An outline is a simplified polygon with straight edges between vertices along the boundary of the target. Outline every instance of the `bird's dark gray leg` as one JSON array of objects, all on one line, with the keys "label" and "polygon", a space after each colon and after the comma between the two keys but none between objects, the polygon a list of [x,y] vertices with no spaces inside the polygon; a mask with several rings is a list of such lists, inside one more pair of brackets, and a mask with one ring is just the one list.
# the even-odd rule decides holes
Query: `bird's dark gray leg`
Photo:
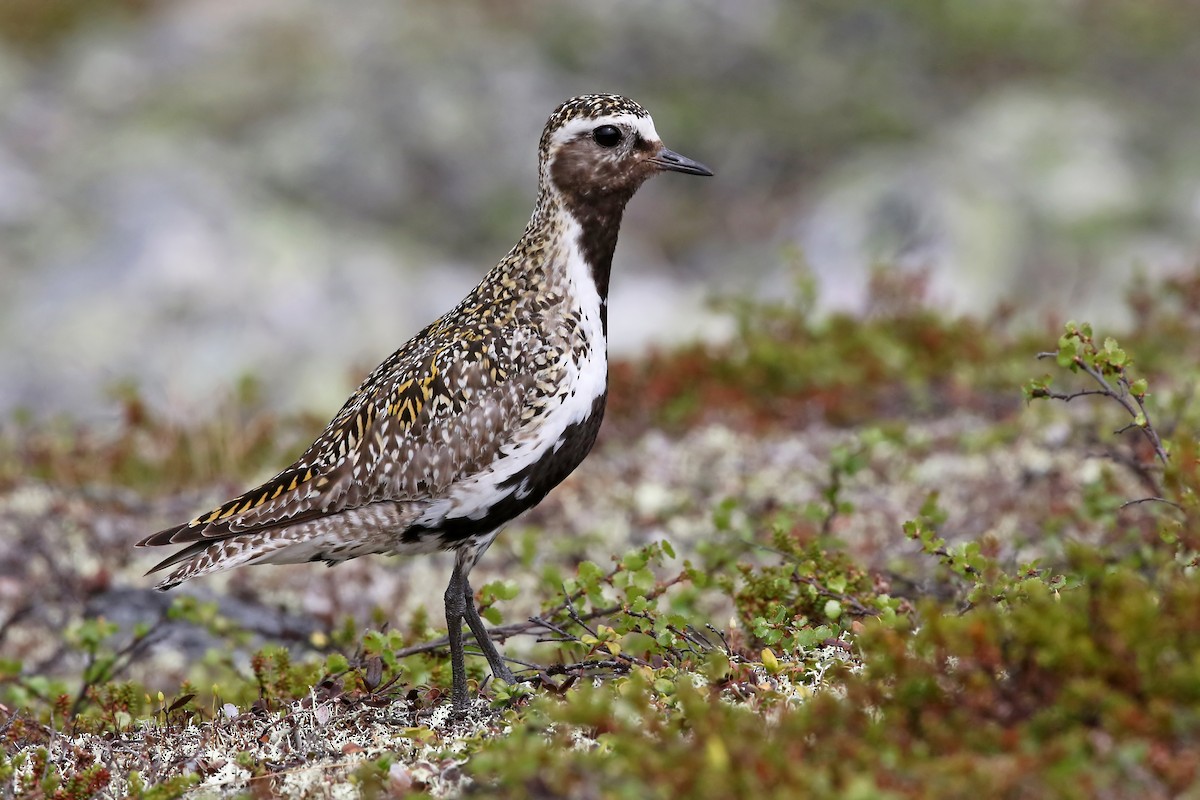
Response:
[{"label": "bird's dark gray leg", "polygon": [[462,621],[464,614],[464,608],[467,604],[464,600],[464,587],[466,583],[462,570],[462,562],[456,558],[455,565],[444,597],[452,666],[452,701],[454,712],[461,716],[468,709],[468,692],[462,636]]},{"label": "bird's dark gray leg", "polygon": [[511,685],[516,683],[514,676],[501,657],[492,641],[475,605],[473,592],[466,574],[462,574],[461,583],[463,589],[464,609],[464,615],[468,624],[489,664],[494,676]]},{"label": "bird's dark gray leg", "polygon": [[455,714],[461,716],[467,711],[469,702],[462,633],[462,620],[465,618],[495,676],[511,685],[516,682],[512,673],[503,660],[492,641],[475,605],[473,592],[468,579],[468,573],[491,541],[490,537],[482,547],[460,549],[456,554],[454,567],[444,597],[452,666],[452,703]]}]

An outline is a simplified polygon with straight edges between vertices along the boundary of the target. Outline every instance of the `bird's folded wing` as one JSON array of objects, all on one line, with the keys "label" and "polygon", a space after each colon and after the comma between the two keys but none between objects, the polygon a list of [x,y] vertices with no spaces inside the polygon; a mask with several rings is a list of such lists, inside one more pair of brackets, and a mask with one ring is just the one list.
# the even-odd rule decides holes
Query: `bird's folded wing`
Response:
[{"label": "bird's folded wing", "polygon": [[425,340],[420,351],[406,346],[378,367],[349,399],[323,433],[296,462],[265,483],[180,526],[163,530],[139,542],[139,547],[215,540],[299,523],[376,502],[436,499],[455,481],[480,470],[493,461],[518,426],[534,389],[534,377],[513,365],[504,333],[483,331],[469,337],[438,337],[442,342]]}]

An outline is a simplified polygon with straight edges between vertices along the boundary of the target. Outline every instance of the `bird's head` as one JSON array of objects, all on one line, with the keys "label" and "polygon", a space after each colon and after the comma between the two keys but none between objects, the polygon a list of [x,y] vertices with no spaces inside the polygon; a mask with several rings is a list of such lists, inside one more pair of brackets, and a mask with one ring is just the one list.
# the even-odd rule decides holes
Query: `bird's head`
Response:
[{"label": "bird's head", "polygon": [[565,198],[569,207],[616,202],[621,207],[647,179],[661,172],[669,171],[710,177],[713,173],[707,167],[666,148],[659,137],[649,113],[637,103],[623,96],[611,94],[590,94],[575,97],[559,106],[550,117],[542,135],[539,152],[543,188],[553,188]]}]

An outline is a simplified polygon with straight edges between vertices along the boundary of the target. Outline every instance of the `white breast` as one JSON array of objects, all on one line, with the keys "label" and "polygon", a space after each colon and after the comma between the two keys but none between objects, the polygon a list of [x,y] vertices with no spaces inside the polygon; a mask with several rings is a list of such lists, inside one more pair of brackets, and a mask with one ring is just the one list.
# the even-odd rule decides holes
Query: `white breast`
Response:
[{"label": "white breast", "polygon": [[591,344],[586,355],[577,363],[572,360],[568,367],[570,389],[563,401],[564,427],[587,418],[591,413],[593,401],[605,392],[607,387],[607,343],[602,318],[602,302],[592,276],[590,267],[583,258],[578,245],[578,239],[581,232],[578,224],[569,220],[566,239],[570,242],[566,256],[566,271],[569,295],[575,298],[581,319],[578,335]]}]

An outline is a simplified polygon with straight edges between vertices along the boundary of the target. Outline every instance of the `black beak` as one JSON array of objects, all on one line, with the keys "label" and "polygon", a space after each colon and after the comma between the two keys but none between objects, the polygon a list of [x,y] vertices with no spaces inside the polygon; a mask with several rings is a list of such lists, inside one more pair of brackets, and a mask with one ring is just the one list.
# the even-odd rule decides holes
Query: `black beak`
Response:
[{"label": "black beak", "polygon": [[713,172],[701,163],[685,157],[666,148],[662,147],[649,161],[664,171],[673,171],[691,175],[706,176],[712,176]]}]

